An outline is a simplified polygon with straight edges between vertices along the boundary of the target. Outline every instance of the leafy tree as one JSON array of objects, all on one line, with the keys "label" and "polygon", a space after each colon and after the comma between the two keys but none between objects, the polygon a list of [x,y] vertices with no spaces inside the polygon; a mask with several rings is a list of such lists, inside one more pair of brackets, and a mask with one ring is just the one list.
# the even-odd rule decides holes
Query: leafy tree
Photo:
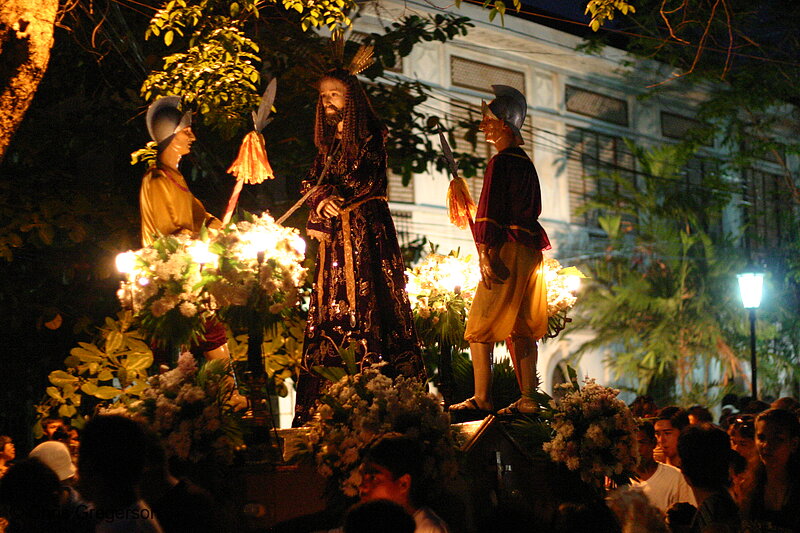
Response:
[{"label": "leafy tree", "polygon": [[580,301],[574,328],[590,328],[596,337],[582,345],[578,353],[605,348],[611,353],[607,362],[617,378],[635,378],[638,392],[645,392],[656,377],[667,375],[677,375],[678,397],[687,398],[693,393],[693,383],[699,380],[704,398],[709,397],[718,370],[724,385],[741,373],[741,366],[731,342],[727,324],[734,322],[738,305],[730,286],[736,266],[743,263],[726,236],[716,235],[711,230],[731,194],[720,176],[708,176],[701,186],[704,194],[687,189],[681,171],[691,154],[678,146],[669,145],[647,150],[628,144],[638,161],[636,180],[616,172],[604,173],[599,177],[611,185],[595,196],[585,209],[602,212],[598,219],[605,237],[605,249],[597,251],[586,265],[591,281]]},{"label": "leafy tree", "polygon": [[[281,78],[274,122],[265,132],[272,164],[283,181],[245,188],[241,204],[252,211],[279,210],[295,193],[315,150],[312,143],[316,76],[308,63],[328,48],[327,40],[302,29],[303,14],[278,4],[254,5],[241,2],[237,12],[229,2],[175,2],[164,12],[142,3],[143,16],[116,2],[89,4],[79,2],[60,20],[69,30],[56,29],[53,53],[46,76],[0,167],[0,307],[14,312],[0,314],[0,326],[7,332],[10,349],[3,352],[2,427],[23,442],[35,414],[33,404],[49,384],[47,377],[79,342],[92,342],[95,325],[120,308],[115,295],[118,283],[112,260],[118,252],[139,247],[138,190],[143,169],[129,165],[131,152],[144,145],[147,138],[142,115],[147,103],[137,91],[142,86],[156,94],[195,91],[190,103],[201,113],[195,125],[199,138],[183,166],[192,189],[211,212],[221,213],[234,182],[224,172],[235,155],[242,134],[250,127],[248,116],[267,75]],[[380,62],[369,71],[368,89],[391,129],[389,149],[392,167],[407,178],[435,160],[438,154],[426,137],[434,128],[417,109],[426,97],[419,85],[391,79]],[[415,43],[463,35],[471,25],[464,17],[442,16],[429,18],[411,17],[390,26],[386,34],[367,36],[387,66],[409,52]],[[210,67],[211,48],[231,45],[221,37],[204,49],[200,38],[213,41],[215,24],[235,27],[244,54],[232,54],[226,75],[215,79],[229,84],[224,92],[205,91],[199,81],[212,79],[196,75],[196,87],[170,86],[182,61],[186,69]],[[142,41],[154,15],[173,13],[184,15],[184,27],[173,20],[147,41]],[[219,94],[228,94],[226,116],[212,109]],[[189,7],[202,9],[197,21],[186,19]],[[175,28],[169,47],[164,41],[167,26]],[[237,84],[237,75],[247,76],[250,84]],[[313,19],[313,6],[323,4],[303,2]],[[317,18],[317,25],[330,25],[326,18]],[[260,75],[257,83],[252,80],[254,70]]]}]

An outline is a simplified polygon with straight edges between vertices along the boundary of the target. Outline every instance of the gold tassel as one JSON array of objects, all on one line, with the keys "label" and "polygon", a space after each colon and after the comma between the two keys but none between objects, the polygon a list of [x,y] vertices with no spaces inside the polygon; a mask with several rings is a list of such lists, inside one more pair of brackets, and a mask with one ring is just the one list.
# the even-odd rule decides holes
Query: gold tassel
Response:
[{"label": "gold tassel", "polygon": [[264,138],[258,131],[251,131],[244,137],[237,157],[228,170],[229,173],[235,176],[238,180],[242,180],[248,184],[258,184],[262,182],[266,179],[273,179],[275,176],[267,157]]},{"label": "gold tassel", "polygon": [[471,223],[477,210],[476,204],[472,200],[466,180],[461,177],[451,179],[447,194],[447,202],[450,221],[460,229],[465,229],[468,223]]}]

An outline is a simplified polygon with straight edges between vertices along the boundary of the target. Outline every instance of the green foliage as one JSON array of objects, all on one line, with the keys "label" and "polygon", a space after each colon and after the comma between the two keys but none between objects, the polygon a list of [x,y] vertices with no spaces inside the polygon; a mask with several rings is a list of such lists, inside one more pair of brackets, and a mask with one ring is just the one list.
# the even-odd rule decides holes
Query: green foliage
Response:
[{"label": "green foliage", "polygon": [[185,103],[205,117],[206,122],[229,138],[234,135],[258,103],[257,86],[261,78],[257,66],[260,61],[258,45],[244,33],[243,26],[248,17],[259,16],[255,1],[244,0],[234,3],[210,0],[187,1],[183,0],[172,0],[154,16],[144,38],[162,37],[167,48],[171,47],[177,34],[187,43],[185,51],[169,54],[164,59],[162,70],[151,72],[142,86],[141,93],[145,100],[150,101],[160,96],[180,95]]},{"label": "green foliage", "polygon": [[[305,320],[295,317],[274,325],[266,331],[262,345],[262,351],[267,378],[275,392],[282,397],[288,396],[289,391],[285,381],[290,378],[296,382],[302,363],[302,347],[305,325]],[[237,375],[242,375],[242,370],[246,367],[249,335],[239,335],[234,338],[228,337],[228,346],[233,360],[236,364]]]},{"label": "green foliage", "polygon": [[116,319],[107,317],[97,341],[92,343],[80,342],[78,347],[73,348],[64,363],[67,369],[52,371],[49,376],[50,385],[46,391],[47,397],[35,407],[38,414],[37,430],[43,418],[56,415],[69,420],[72,426],[81,427],[87,412],[80,407],[87,405],[86,399],[91,397],[103,403],[111,400],[127,404],[139,398],[147,386],[147,372],[153,362],[153,354],[138,331],[130,329],[133,321],[131,313],[121,312]]},{"label": "green foliage", "polygon": [[615,12],[619,11],[622,15],[626,15],[630,13],[635,13],[635,6],[624,0],[590,0],[586,7],[585,14],[591,14],[590,28],[595,32],[599,30],[603,23],[614,19]]},{"label": "green foliage", "polygon": [[578,302],[576,328],[590,328],[597,336],[581,346],[580,353],[601,347],[613,353],[607,361],[616,377],[637,379],[637,392],[644,393],[655,377],[673,372],[678,376],[679,396],[688,397],[693,382],[699,378],[707,398],[712,387],[712,368],[720,366],[724,383],[739,375],[741,370],[726,325],[734,321],[739,309],[729,282],[735,278],[736,267],[744,263],[727,237],[713,236],[705,227],[718,218],[728,197],[720,177],[710,175],[700,189],[705,193],[691,192],[682,182],[680,170],[692,154],[676,146],[659,147],[648,151],[631,146],[642,171],[636,182],[615,172],[600,175],[614,184],[607,192],[596,195],[587,207],[604,213],[598,220],[607,238],[605,249],[594,256],[587,266],[592,281]]}]

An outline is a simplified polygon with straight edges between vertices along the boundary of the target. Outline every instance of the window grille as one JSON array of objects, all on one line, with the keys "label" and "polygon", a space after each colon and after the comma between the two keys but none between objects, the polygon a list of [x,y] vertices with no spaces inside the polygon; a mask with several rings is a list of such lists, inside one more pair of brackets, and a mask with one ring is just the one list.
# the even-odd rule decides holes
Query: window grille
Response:
[{"label": "window grille", "polygon": [[[635,157],[621,138],[576,128],[569,128],[567,134],[567,171],[569,190],[570,219],[572,223],[594,228],[599,227],[598,218],[600,214],[597,210],[584,211],[583,209],[587,202],[598,195],[620,192],[618,184],[603,174],[617,171],[624,178],[628,178],[635,182],[636,178]],[[634,222],[628,217],[624,217],[622,221]]]},{"label": "window grille", "polygon": [[404,186],[402,182],[402,176],[389,171],[387,173],[388,184],[387,193],[389,201],[403,203],[409,203],[413,204],[415,202],[414,195],[414,182],[413,175],[408,185]]},{"label": "window grille", "polygon": [[[679,140],[683,140],[687,139],[692,131],[702,128],[703,124],[698,120],[675,114],[664,111],[660,112],[661,130],[663,136],[669,138]],[[703,144],[710,147],[713,146],[713,141],[704,141]]]},{"label": "window grille", "polygon": [[451,83],[456,86],[468,88],[488,93],[493,94],[491,86],[495,84],[507,85],[515,88],[525,94],[525,77],[523,72],[487,64],[451,55]]},{"label": "window grille", "polygon": [[754,169],[750,169],[745,172],[745,213],[748,226],[746,233],[751,245],[755,249],[760,249],[779,246],[784,243],[789,236],[789,225],[793,210],[789,200],[782,194],[782,184],[783,176]]},{"label": "window grille", "polygon": [[692,201],[704,204],[706,208],[698,206],[696,213],[701,217],[698,221],[704,231],[713,236],[721,237],[723,233],[722,220],[722,206],[718,205],[718,209],[707,208],[712,204],[716,207],[718,203],[710,196],[719,194],[720,192],[709,188],[712,180],[720,171],[720,161],[707,157],[692,157],[682,170],[682,188],[686,198]]},{"label": "window grille", "polygon": [[565,98],[566,108],[568,111],[598,119],[615,124],[628,127],[628,106],[625,100],[614,98],[566,84],[565,93]]}]

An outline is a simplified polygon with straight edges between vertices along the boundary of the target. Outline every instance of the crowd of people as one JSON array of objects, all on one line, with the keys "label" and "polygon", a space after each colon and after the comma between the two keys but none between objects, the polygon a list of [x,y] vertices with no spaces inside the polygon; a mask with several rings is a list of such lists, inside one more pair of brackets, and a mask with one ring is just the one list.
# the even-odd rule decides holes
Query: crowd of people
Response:
[{"label": "crowd of people", "polygon": [[[799,403],[791,398],[782,398],[772,403],[727,397],[723,400],[722,414],[716,422],[707,408],[700,406],[684,409],[674,406],[658,409],[650,398],[640,397],[630,406],[640,421],[637,437],[640,459],[632,485],[643,492],[651,505],[657,508],[665,517],[662,531],[682,532],[783,532],[800,531],[800,515],[795,510],[800,502],[800,422],[798,418]],[[648,531],[624,521],[621,526],[624,531]]]},{"label": "crowd of people", "polygon": [[[746,401],[744,405],[729,400],[716,424],[709,410],[698,406],[687,409],[671,406],[658,409],[650,399],[640,397],[630,406],[639,421],[637,438],[640,460],[630,485],[609,492],[605,511],[572,502],[561,506],[554,531],[649,531],[682,533],[771,532],[776,533],[800,531],[800,427],[798,402],[785,397],[772,403]],[[89,421],[80,435],[57,418],[44,420],[42,441],[23,459],[18,459],[12,439],[0,435],[0,514],[5,520],[4,531],[141,532],[219,531],[219,510],[210,494],[189,481],[172,476],[159,437],[133,420],[119,416],[98,416]],[[403,531],[433,533],[448,533],[448,526],[428,505],[421,469],[424,459],[421,444],[409,437],[389,435],[378,440],[368,451],[362,463],[359,503],[351,508],[334,531],[347,533]],[[609,520],[607,524],[597,518],[609,509]],[[584,517],[588,511],[594,518],[589,526]]]},{"label": "crowd of people", "polygon": [[46,419],[43,424],[44,433],[41,440],[26,457],[9,464],[14,458],[14,448],[8,437],[0,436],[0,442],[5,442],[2,455],[3,467],[0,482],[0,530],[6,533],[25,532],[101,533],[122,532],[140,533],[219,532],[218,507],[209,493],[187,480],[174,477],[169,471],[163,446],[156,435],[132,419],[117,415],[93,417],[79,435],[59,419]]}]

